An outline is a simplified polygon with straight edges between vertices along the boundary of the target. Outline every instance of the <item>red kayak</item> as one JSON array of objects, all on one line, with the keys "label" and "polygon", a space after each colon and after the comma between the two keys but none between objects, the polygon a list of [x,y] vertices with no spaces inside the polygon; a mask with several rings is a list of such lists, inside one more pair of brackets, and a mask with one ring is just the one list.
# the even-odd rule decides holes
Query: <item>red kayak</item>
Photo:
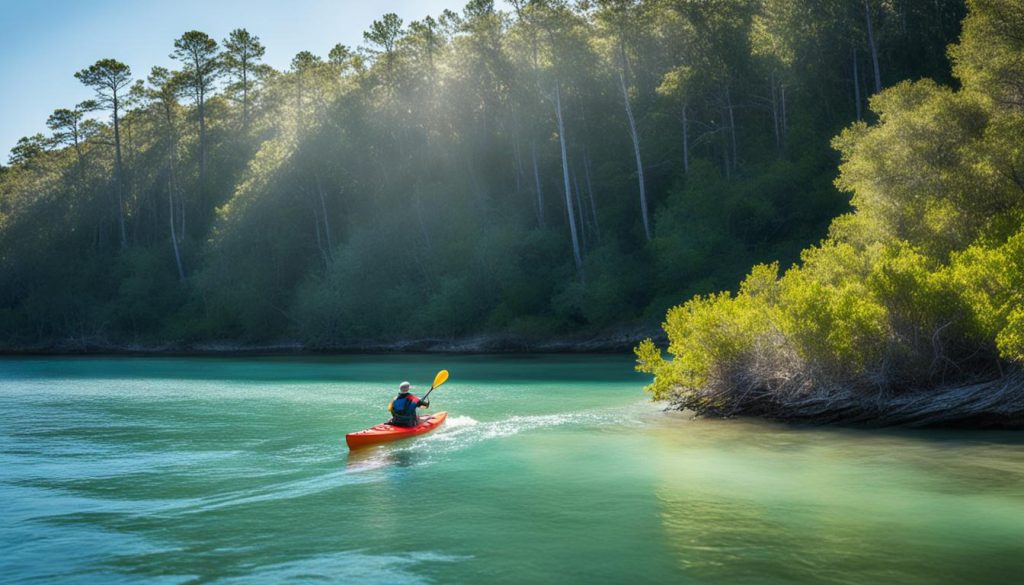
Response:
[{"label": "red kayak", "polygon": [[445,420],[448,413],[443,411],[432,415],[420,417],[420,424],[415,427],[400,427],[385,423],[377,425],[361,431],[346,434],[346,442],[350,449],[354,449],[370,445],[403,439],[430,432],[439,427]]}]

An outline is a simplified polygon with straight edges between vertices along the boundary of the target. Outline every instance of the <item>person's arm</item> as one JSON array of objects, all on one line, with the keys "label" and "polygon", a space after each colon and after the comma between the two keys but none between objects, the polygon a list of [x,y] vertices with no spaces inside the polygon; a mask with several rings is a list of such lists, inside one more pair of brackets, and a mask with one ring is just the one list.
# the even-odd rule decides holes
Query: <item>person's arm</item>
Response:
[{"label": "person's arm", "polygon": [[418,399],[417,408],[421,407],[425,408],[429,408],[429,400]]},{"label": "person's arm", "polygon": [[394,400],[392,400],[389,404],[388,408],[388,412],[392,414],[394,414],[393,406],[394,402]]}]

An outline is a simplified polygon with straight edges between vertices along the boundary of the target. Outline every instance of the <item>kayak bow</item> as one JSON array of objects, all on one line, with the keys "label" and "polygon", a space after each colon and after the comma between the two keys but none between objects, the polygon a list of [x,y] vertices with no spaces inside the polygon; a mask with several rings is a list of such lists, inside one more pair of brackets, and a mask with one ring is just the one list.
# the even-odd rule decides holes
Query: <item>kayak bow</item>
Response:
[{"label": "kayak bow", "polygon": [[448,413],[443,411],[432,415],[420,417],[420,424],[415,427],[401,427],[385,423],[377,425],[361,431],[346,434],[346,443],[350,449],[408,438],[435,430],[444,422]]}]

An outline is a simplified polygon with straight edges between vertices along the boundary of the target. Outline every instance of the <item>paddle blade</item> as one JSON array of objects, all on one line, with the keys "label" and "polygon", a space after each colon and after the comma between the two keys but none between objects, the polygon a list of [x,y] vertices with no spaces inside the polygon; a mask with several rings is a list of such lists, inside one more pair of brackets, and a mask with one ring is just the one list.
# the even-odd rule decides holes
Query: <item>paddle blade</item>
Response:
[{"label": "paddle blade", "polygon": [[443,384],[448,379],[449,375],[448,370],[442,370],[437,373],[433,382],[432,388],[435,388]]}]

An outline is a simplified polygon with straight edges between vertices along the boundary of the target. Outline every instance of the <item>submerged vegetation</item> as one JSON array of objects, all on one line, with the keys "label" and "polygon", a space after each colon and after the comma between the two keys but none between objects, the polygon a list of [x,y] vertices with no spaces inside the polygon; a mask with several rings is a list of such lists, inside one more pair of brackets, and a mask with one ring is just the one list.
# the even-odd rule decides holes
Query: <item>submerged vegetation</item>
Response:
[{"label": "submerged vegetation", "polygon": [[[503,11],[487,0],[472,0],[461,10],[407,23],[392,13],[371,24],[362,47],[337,46],[325,56],[301,51],[284,72],[263,64],[265,50],[256,35],[239,28],[221,42],[197,30],[168,43],[177,70],[157,66],[145,75],[105,58],[75,74],[97,99],[56,111],[47,123],[52,133],[21,139],[0,171],[0,346],[8,348],[290,340],[315,348],[421,336],[455,337],[490,333],[535,337],[636,328],[655,322],[677,299],[730,287],[756,262],[796,260],[800,249],[824,236],[829,220],[848,210],[848,197],[833,186],[836,162],[829,137],[867,114],[867,97],[905,78],[937,80],[900,85],[873,100],[879,124],[857,124],[837,141],[845,159],[841,189],[854,191],[858,212],[835,223],[833,237],[779,281],[771,268],[758,268],[735,300],[724,294],[700,298],[669,316],[676,362],[658,362],[644,349],[659,395],[729,381],[757,359],[812,372],[807,380],[868,379],[884,364],[885,383],[924,383],[993,361],[996,346],[1007,356],[1020,355],[1022,314],[1004,309],[1015,272],[1000,270],[1000,259],[1019,250],[1010,239],[1017,195],[1013,187],[1014,69],[1003,75],[968,41],[955,55],[966,89],[954,92],[944,49],[957,38],[965,8],[960,0],[923,2],[863,0],[605,0],[590,2],[512,0]],[[981,271],[1007,279],[997,291]],[[977,339],[991,341],[992,352],[977,352]]]},{"label": "submerged vegetation", "polygon": [[1024,255],[1024,4],[1011,0],[972,0],[960,42],[949,50],[959,88],[925,80],[899,83],[870,99],[875,121],[855,123],[832,141],[842,158],[837,187],[852,194],[853,212],[835,219],[825,240],[801,253],[801,261],[779,275],[779,263],[755,266],[734,295],[727,292],[700,296],[669,311],[665,325],[672,359],[665,359],[650,340],[638,346],[639,370],[656,375],[650,391],[702,414],[723,416],[748,414],[809,421],[867,421],[886,424],[947,424],[1024,425]]}]

